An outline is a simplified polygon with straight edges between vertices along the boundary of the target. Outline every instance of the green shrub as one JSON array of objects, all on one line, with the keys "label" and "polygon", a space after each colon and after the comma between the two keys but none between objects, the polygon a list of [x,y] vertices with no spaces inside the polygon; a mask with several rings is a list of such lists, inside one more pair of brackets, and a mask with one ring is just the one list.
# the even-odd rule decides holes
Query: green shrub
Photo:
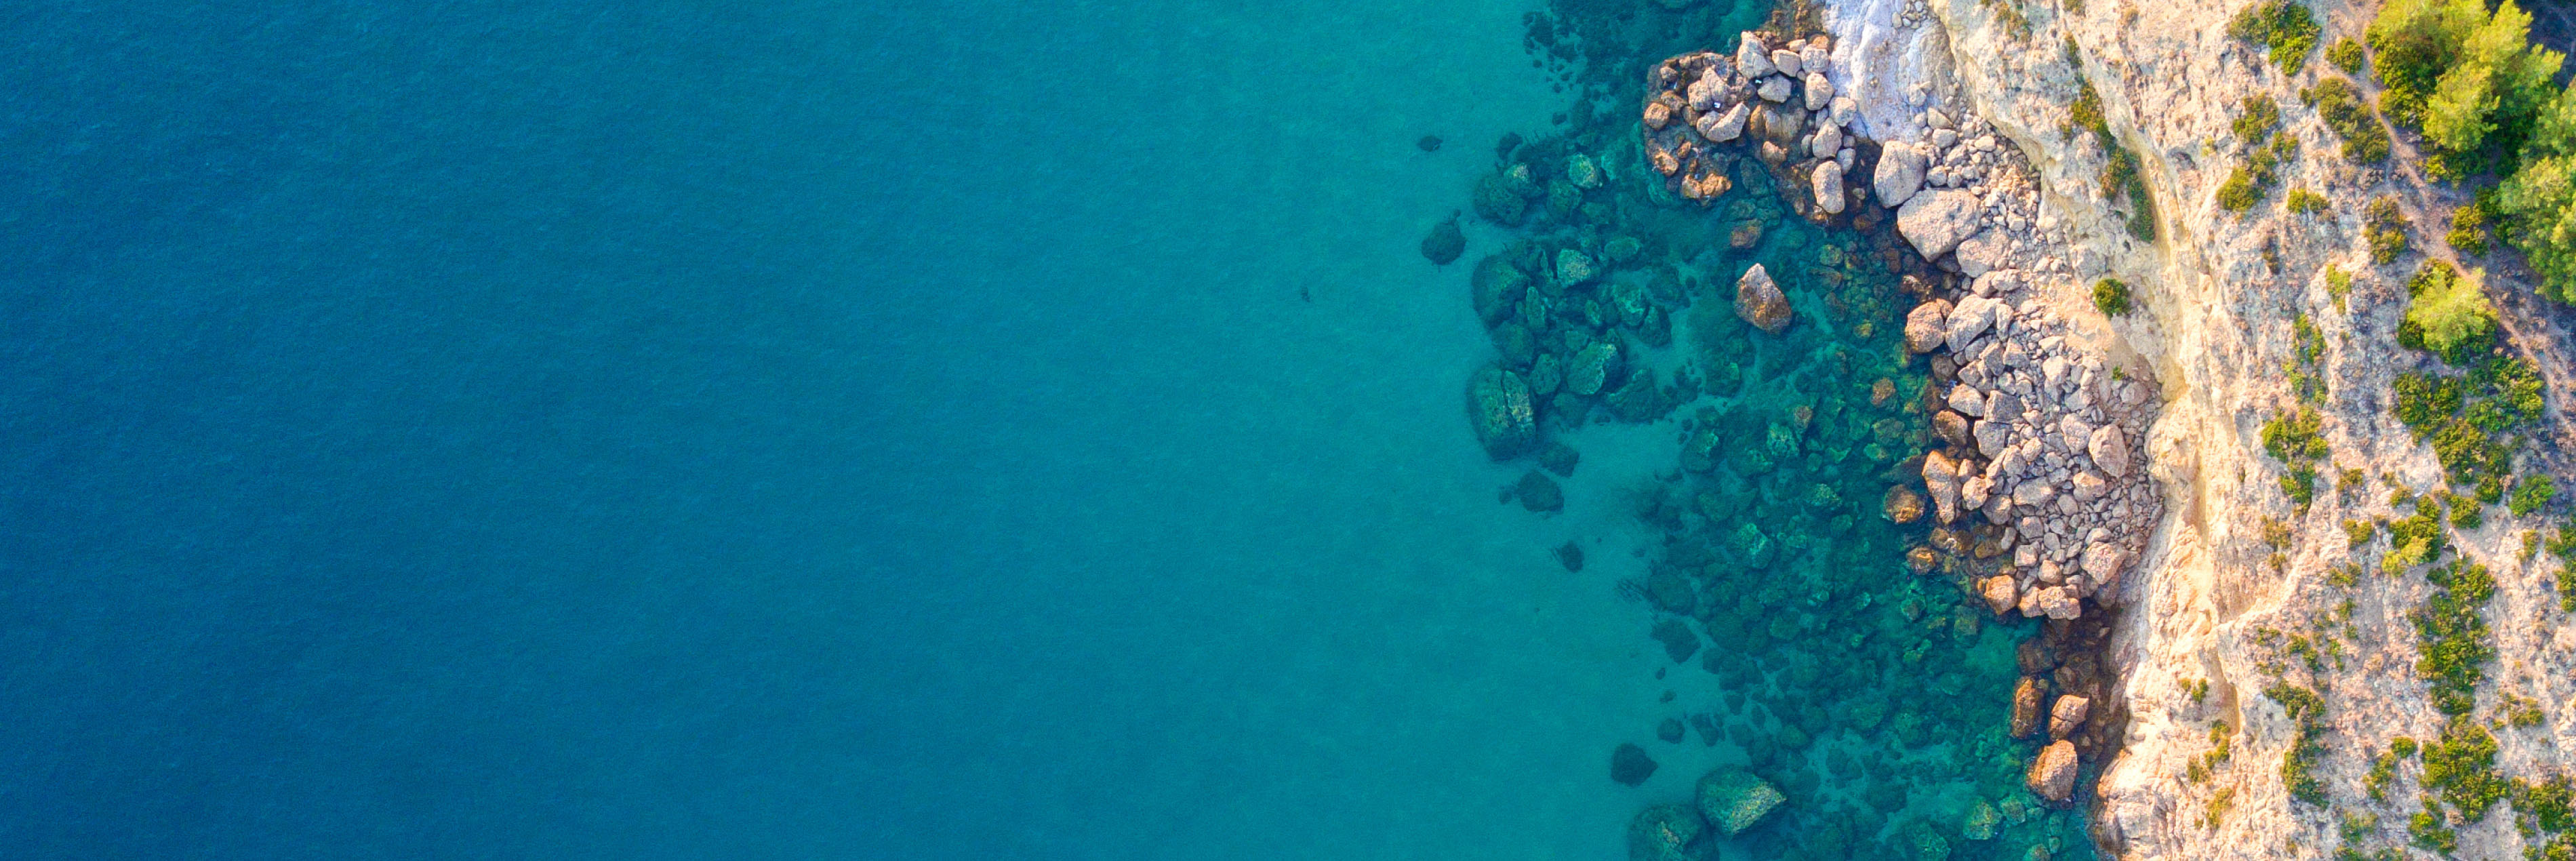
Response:
[{"label": "green shrub", "polygon": [[2307,53],[2314,48],[2320,33],[2320,26],[2308,8],[2292,0],[2265,0],[2243,10],[2230,22],[2229,35],[2265,47],[2268,58],[2287,74],[2296,74],[2303,66]]},{"label": "green shrub", "polygon": [[2406,230],[2409,224],[2395,198],[2390,195],[2381,195],[2370,202],[2365,209],[2365,227],[2374,263],[2380,265],[2392,264],[2407,248]]},{"label": "green shrub", "polygon": [[2348,74],[2358,74],[2362,71],[2365,61],[2363,47],[2353,39],[2346,37],[2339,40],[2327,48],[2324,56],[2332,65]]},{"label": "green shrub", "polygon": [[2130,287],[2120,280],[2112,278],[2103,278],[2093,288],[2093,300],[2098,310],[2106,316],[2114,317],[2126,315],[2132,310],[2131,292]]},{"label": "green shrub", "polygon": [[2277,105],[2269,95],[2257,95],[2245,99],[2241,106],[2239,114],[2232,124],[2232,128],[2237,138],[2249,144],[2257,144],[2268,138],[2278,125],[2279,113]]},{"label": "green shrub", "polygon": [[2069,123],[2065,130],[2069,134],[2078,129],[2090,131],[2105,151],[2107,166],[2101,178],[2101,192],[2106,199],[2127,198],[2132,213],[2124,225],[2131,236],[2141,241],[2153,241],[2157,233],[2151,193],[2144,179],[2139,156],[2119,142],[2109,127],[2099,94],[2088,80],[2081,80],[2076,100],[2070,108]]},{"label": "green shrub", "polygon": [[2411,616],[2419,635],[2418,677],[2428,681],[2431,703],[2444,714],[2465,715],[2474,707],[2476,687],[2483,677],[2483,665],[2495,658],[2496,650],[2488,640],[2488,628],[2480,612],[2494,592],[2494,581],[2484,566],[2459,559],[2427,570],[2427,578],[2436,588],[2423,606]]},{"label": "green shrub", "polygon": [[2441,261],[2427,261],[2409,283],[2410,303],[2403,320],[2421,332],[2425,349],[2456,365],[2465,365],[2493,345],[2496,325],[2495,309],[2483,294],[2483,271],[2475,271],[2464,277]]},{"label": "green shrub", "polygon": [[2323,196],[2304,187],[2294,187],[2287,193],[2285,207],[2290,213],[2303,215],[2321,213],[2329,209],[2329,201]]},{"label": "green shrub", "polygon": [[2554,497],[2555,490],[2554,479],[2547,475],[2533,475],[2522,478],[2515,483],[2508,508],[2516,517],[2527,516],[2545,507]]},{"label": "green shrub", "polygon": [[2324,780],[2315,773],[2317,763],[2324,753],[2321,737],[2325,729],[2323,719],[2324,701],[2315,691],[2282,683],[2276,683],[2264,689],[2265,695],[2281,703],[2297,730],[2290,747],[2284,753],[2281,772],[2284,787],[2292,797],[2310,804],[2324,806],[2327,802]]},{"label": "green shrub", "polygon": [[2466,822],[2475,823],[2483,820],[2492,806],[2506,797],[2510,784],[2496,773],[2494,765],[2498,745],[2488,730],[2464,714],[2457,714],[2447,723],[2439,739],[2425,746],[2423,783],[2428,793],[2438,791],[2442,800],[2458,811]]},{"label": "green shrub", "polygon": [[2303,98],[2318,110],[2321,117],[2342,141],[2341,155],[2355,164],[2374,164],[2386,160],[2390,154],[2391,143],[2387,130],[2361,100],[2357,87],[2349,80],[2339,77],[2327,77],[2302,92]]},{"label": "green shrub", "polygon": [[2483,255],[2490,249],[2490,240],[2487,227],[2489,217],[2485,208],[2474,202],[2457,208],[2453,212],[2450,229],[2445,238],[2447,244],[2456,250],[2473,255]]},{"label": "green shrub", "polygon": [[2412,845],[2447,856],[2457,851],[2458,846],[2456,833],[2444,825],[2440,815],[2428,811],[2419,811],[2410,817],[2409,828]]}]

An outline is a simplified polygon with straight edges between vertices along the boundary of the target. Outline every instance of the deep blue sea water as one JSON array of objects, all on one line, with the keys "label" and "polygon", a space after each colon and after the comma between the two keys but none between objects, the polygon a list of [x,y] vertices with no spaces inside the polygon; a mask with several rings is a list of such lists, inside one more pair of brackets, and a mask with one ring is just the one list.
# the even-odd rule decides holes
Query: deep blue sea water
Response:
[{"label": "deep blue sea water", "polygon": [[[1606,780],[1606,752],[1664,717],[1645,612],[1609,585],[1642,569],[1618,488],[1672,462],[1669,431],[1593,427],[1566,513],[1546,520],[1495,503],[1518,469],[1490,464],[1468,434],[1460,390],[1491,349],[1465,298],[1465,264],[1435,270],[1414,251],[1423,230],[1464,202],[1503,131],[1540,132],[1563,102],[1520,50],[1522,4],[1429,0],[1047,4],[936,0],[903,4],[38,4],[0,18],[0,854],[15,857],[1591,858],[1623,855],[1620,830],[1641,803],[1684,795],[1704,753],[1686,744],[1639,790]],[[1580,539],[1594,564],[1569,575],[1546,550]]]}]

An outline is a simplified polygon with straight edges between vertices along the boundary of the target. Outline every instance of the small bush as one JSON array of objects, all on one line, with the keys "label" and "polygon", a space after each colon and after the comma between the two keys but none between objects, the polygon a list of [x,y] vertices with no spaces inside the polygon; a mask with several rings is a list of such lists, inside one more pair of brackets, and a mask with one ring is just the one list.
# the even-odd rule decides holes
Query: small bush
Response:
[{"label": "small bush", "polygon": [[2391,143],[2387,130],[2362,101],[2357,87],[2349,80],[2339,77],[2327,77],[2303,92],[2306,100],[2318,110],[2321,117],[2342,141],[2341,155],[2355,164],[2375,164],[2386,160],[2390,154]]},{"label": "small bush", "polygon": [[2285,207],[2290,213],[2305,215],[2325,212],[2329,207],[2329,201],[2323,196],[2304,187],[2294,187],[2287,193]]},{"label": "small bush", "polygon": [[2314,48],[2321,30],[2314,16],[2307,7],[2291,0],[2265,0],[2243,10],[2230,22],[2229,35],[2264,47],[2269,58],[2286,74],[2295,75],[2303,67],[2307,53]]},{"label": "small bush", "polygon": [[2114,317],[2123,316],[2132,310],[2131,292],[2130,287],[2120,280],[2112,278],[2103,278],[2093,288],[2093,300],[2098,310],[2106,316]]},{"label": "small bush", "polygon": [[2269,95],[2257,95],[2245,99],[2241,106],[2239,114],[2232,124],[2233,131],[2237,138],[2248,144],[2257,144],[2268,138],[2279,123],[2279,113],[2277,105]]},{"label": "small bush", "polygon": [[2547,475],[2532,475],[2515,482],[2508,508],[2517,517],[2527,516],[2545,507],[2554,497],[2555,490],[2554,479]]},{"label": "small bush", "polygon": [[2315,691],[2277,682],[2263,691],[2265,695],[2282,704],[2288,716],[2297,728],[2297,733],[2283,757],[2281,772],[2284,787],[2292,797],[2310,804],[2322,806],[2328,802],[2323,778],[2315,773],[2317,763],[2324,753],[2321,737],[2325,729],[2323,721],[2324,701]]},{"label": "small bush", "polygon": [[2453,717],[2446,725],[2439,739],[2425,746],[2424,785],[2429,794],[2435,791],[2469,823],[2482,821],[2491,807],[2506,797],[2509,785],[2493,768],[2498,744],[2485,728],[2463,714]]},{"label": "small bush", "polygon": [[2393,264],[2407,249],[2406,231],[2408,222],[2395,198],[2390,195],[2382,195],[2372,200],[2365,208],[2365,227],[2374,264],[2381,265]]},{"label": "small bush", "polygon": [[[2488,628],[2480,612],[2492,595],[2496,585],[2485,567],[2461,559],[2427,570],[2427,580],[2437,588],[2412,618],[2419,635],[2418,677],[2427,681],[2433,706],[2447,715],[2467,715],[2474,706],[2476,686],[2483,677],[2483,665],[2493,660],[2497,652],[2488,639]],[[2427,787],[2435,785],[2428,773]]]},{"label": "small bush", "polygon": [[2348,74],[2359,74],[2363,69],[2365,58],[2363,47],[2353,39],[2347,37],[2339,40],[2327,48],[2324,56],[2332,65]]}]

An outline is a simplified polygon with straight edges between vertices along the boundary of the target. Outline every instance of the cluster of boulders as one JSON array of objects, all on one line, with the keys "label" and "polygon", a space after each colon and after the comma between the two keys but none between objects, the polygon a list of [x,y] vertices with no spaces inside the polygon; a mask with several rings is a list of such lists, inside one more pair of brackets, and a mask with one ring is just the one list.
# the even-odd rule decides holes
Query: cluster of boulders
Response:
[{"label": "cluster of boulders", "polygon": [[[2041,214],[2031,170],[2018,150],[1973,117],[1955,118],[1936,107],[1922,111],[1923,139],[1884,143],[1871,190],[1897,211],[1897,230],[1916,251],[1946,274],[1947,289],[1922,282],[1912,286],[1926,299],[1908,314],[1903,332],[1909,352],[1930,355],[1933,384],[1924,392],[1936,446],[1921,457],[1921,485],[1890,488],[1885,514],[1900,523],[1928,519],[1934,524],[1928,543],[1913,553],[1916,571],[1943,570],[1963,579],[1994,612],[2069,622],[2083,617],[2087,600],[2101,606],[2116,601],[2121,577],[2144,550],[2163,507],[2146,474],[2141,448],[2157,399],[2150,380],[2111,368],[2042,296],[2079,290],[2059,251],[2065,241]],[[2026,780],[2033,793],[2055,802],[2070,799],[2080,756],[2073,740],[2091,713],[2091,696],[2067,691],[2049,700],[2050,680],[2027,666],[2016,692],[2012,731],[2017,738],[2050,737]]]},{"label": "cluster of boulders", "polygon": [[1850,127],[1857,117],[1857,103],[1847,95],[1838,95],[1827,75],[1831,65],[1829,37],[1816,36],[1770,45],[1761,34],[1747,32],[1733,57],[1705,51],[1668,59],[1650,71],[1650,98],[1643,107],[1644,153],[1654,170],[1665,178],[1664,191],[1689,200],[1712,202],[1731,188],[1738,143],[1749,144],[1757,158],[1810,191],[1813,210],[1830,217],[1857,208],[1863,193],[1855,180],[1862,156]]},{"label": "cluster of boulders", "polygon": [[1648,807],[1633,818],[1629,828],[1630,858],[1672,861],[1707,856],[1700,851],[1699,837],[1712,832],[1721,837],[1735,837],[1761,821],[1787,798],[1775,787],[1747,770],[1721,767],[1704,775],[1696,785],[1693,804],[1667,804]]}]

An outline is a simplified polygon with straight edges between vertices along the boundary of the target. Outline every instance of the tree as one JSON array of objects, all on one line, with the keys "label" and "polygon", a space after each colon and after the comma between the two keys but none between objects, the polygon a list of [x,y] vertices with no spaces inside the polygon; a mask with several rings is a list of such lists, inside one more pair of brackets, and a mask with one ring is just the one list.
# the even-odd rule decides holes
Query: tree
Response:
[{"label": "tree", "polygon": [[[2501,221],[2507,240],[2525,253],[2527,262],[2540,279],[2539,293],[2562,303],[2576,303],[2576,154],[2554,153],[2542,154],[2555,147],[2527,146],[2525,160],[2500,186],[2497,200],[2505,216]],[[2557,103],[2566,103],[2570,97],[2562,96]],[[2567,146],[2563,137],[2557,147]],[[2542,143],[2536,134],[2534,144]]]}]

